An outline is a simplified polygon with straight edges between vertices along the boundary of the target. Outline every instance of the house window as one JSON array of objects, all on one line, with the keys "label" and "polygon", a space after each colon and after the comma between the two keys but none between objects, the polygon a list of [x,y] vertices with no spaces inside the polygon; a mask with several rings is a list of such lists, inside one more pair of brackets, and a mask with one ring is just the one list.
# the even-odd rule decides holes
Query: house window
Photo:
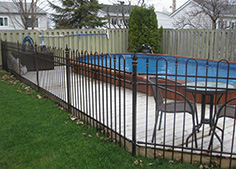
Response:
[{"label": "house window", "polygon": [[[27,20],[27,25],[28,27],[32,27],[32,20],[33,19],[29,18]],[[38,18],[35,19],[35,23],[34,27],[38,27]]]},{"label": "house window", "polygon": [[0,17],[0,26],[8,26],[8,18],[6,17]]},{"label": "house window", "polygon": [[234,22],[230,21],[229,24],[229,29],[234,29]]},{"label": "house window", "polygon": [[224,29],[227,29],[228,25],[228,22],[226,21],[224,21]]},{"label": "house window", "polygon": [[129,19],[125,19],[126,24],[129,24]]},{"label": "house window", "polygon": [[112,24],[115,25],[117,24],[117,20],[113,18],[112,20]]},{"label": "house window", "polygon": [[222,22],[220,21],[218,21],[218,29],[222,29]]},{"label": "house window", "polygon": [[231,29],[235,29],[235,22],[231,22]]}]

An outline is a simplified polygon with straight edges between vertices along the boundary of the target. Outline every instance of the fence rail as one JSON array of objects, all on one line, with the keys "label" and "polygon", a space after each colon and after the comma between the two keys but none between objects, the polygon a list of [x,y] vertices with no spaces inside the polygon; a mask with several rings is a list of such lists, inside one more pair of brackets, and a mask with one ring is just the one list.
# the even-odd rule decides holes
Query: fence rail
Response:
[{"label": "fence rail", "polygon": [[[217,108],[236,95],[236,76],[234,64],[225,60],[217,61],[200,60],[165,56],[156,56],[150,55],[146,59],[138,54],[131,55],[120,54],[112,55],[74,51],[68,49],[64,50],[54,48],[50,51],[41,51],[38,47],[32,50],[30,46],[22,46],[16,43],[2,42],[3,68],[10,71],[22,80],[66,108],[75,116],[85,121],[98,129],[134,155],[141,155],[155,158],[160,157],[180,160],[190,163],[208,163],[225,168],[236,167],[235,132],[235,113],[231,113],[231,118],[220,118]],[[224,110],[227,114],[229,107],[232,112],[236,112],[235,102],[236,98],[227,106]],[[182,113],[177,113],[180,107]],[[199,71],[203,66],[202,72]]]}]

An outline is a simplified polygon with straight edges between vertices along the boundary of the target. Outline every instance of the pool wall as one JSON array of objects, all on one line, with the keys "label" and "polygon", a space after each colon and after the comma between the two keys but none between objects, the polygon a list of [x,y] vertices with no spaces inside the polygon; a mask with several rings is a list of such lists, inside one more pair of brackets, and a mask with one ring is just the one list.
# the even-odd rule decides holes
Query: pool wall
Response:
[{"label": "pool wall", "polygon": [[[132,81],[132,72],[128,72],[111,68],[99,66],[100,65],[95,65],[82,62],[79,62],[74,59],[70,63],[75,66],[72,67],[73,72],[98,80],[102,81],[102,82],[114,84],[114,85],[131,89],[133,88]],[[147,87],[147,78],[154,75],[148,75],[141,73],[143,74],[137,74],[137,91],[139,92],[146,93],[150,96],[152,96],[151,87],[149,84]],[[181,93],[187,97],[188,99],[193,100],[193,96],[191,92],[186,92],[186,90],[184,90],[183,86],[178,85],[174,86],[174,82],[167,81],[167,83],[165,79],[160,79],[159,78],[158,83],[167,84],[168,88]],[[180,100],[183,98],[179,96],[178,96],[174,93],[167,92],[163,90],[162,91],[163,97],[169,99],[175,99]],[[227,94],[227,98],[226,99],[226,95],[222,96],[219,103],[222,104],[228,99],[232,97],[236,96],[236,91]],[[196,102],[200,103],[202,101],[202,97],[201,94],[196,94]],[[175,80],[179,83],[185,84],[185,80]],[[206,96],[206,103],[210,103],[210,97]],[[214,103],[219,97],[219,95],[215,96],[214,94]],[[236,104],[236,100],[235,102],[232,102],[232,104]],[[179,56],[175,56],[173,57],[178,57],[182,58]]]}]

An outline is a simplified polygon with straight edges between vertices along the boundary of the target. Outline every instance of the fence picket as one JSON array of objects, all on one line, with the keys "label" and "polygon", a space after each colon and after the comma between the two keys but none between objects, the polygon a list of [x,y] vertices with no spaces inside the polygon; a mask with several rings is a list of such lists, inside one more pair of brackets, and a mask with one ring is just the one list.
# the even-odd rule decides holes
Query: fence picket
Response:
[{"label": "fence picket", "polygon": [[220,59],[230,59],[230,61],[235,61],[235,57],[236,53],[235,49],[236,41],[235,43],[236,38],[235,36],[236,31],[234,30],[178,30],[173,30],[165,29],[163,35],[162,46],[162,50],[164,54],[175,55],[187,56],[196,58],[213,59],[219,60]]}]

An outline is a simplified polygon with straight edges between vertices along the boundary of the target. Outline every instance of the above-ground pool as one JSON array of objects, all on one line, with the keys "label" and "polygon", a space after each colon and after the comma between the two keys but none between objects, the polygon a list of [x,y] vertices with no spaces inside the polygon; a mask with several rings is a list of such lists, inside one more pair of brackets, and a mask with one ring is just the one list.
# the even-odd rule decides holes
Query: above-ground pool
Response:
[{"label": "above-ground pool", "polygon": [[[205,77],[207,77],[209,81],[216,81],[227,82],[227,78],[229,83],[236,83],[236,63],[228,63],[224,61],[219,62],[214,60],[194,59],[183,57],[172,56],[164,55],[155,55],[137,54],[138,60],[137,68],[137,72],[140,74],[144,73],[145,75],[147,72],[147,62],[148,64],[148,74],[158,74],[161,78],[161,76],[173,79],[176,77],[179,80],[195,81],[196,79],[199,81],[205,80]],[[111,55],[104,55],[102,58],[101,55],[96,56],[84,57],[77,58],[77,62],[78,61],[88,62],[97,65],[101,65],[105,67],[120,69],[125,71],[132,72],[132,65],[133,59],[132,61],[133,54],[113,54]],[[116,58],[116,62],[114,62],[114,58]]]}]

